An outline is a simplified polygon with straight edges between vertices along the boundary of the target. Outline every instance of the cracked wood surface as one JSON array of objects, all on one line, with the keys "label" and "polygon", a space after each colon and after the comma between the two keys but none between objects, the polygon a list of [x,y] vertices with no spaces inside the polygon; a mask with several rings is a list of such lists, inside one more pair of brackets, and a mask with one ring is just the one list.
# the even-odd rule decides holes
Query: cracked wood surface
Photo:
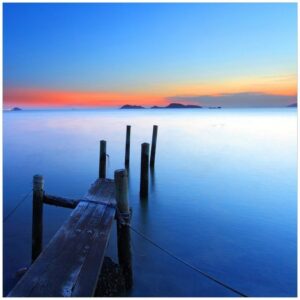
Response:
[{"label": "cracked wood surface", "polygon": [[34,297],[38,296],[43,297],[93,296],[101,269],[106,248],[115,214],[115,188],[113,180],[103,179],[98,179],[92,186],[73,211],[68,219],[57,232],[43,251],[26,273],[20,280],[8,296],[13,297]]}]

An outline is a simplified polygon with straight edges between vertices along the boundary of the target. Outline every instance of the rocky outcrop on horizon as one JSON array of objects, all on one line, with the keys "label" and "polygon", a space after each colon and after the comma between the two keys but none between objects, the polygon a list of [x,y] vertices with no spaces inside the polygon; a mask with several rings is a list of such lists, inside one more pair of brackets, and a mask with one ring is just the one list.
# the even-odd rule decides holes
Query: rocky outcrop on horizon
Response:
[{"label": "rocky outcrop on horizon", "polygon": [[179,103],[170,103],[170,104],[164,107],[157,106],[153,106],[151,107],[152,109],[167,108],[202,108],[202,106],[194,105],[186,105]]},{"label": "rocky outcrop on horizon", "polygon": [[[188,108],[197,109],[201,109],[205,107],[202,106],[189,104],[185,105],[180,103],[171,103],[166,106],[152,106],[151,109],[184,109]],[[119,108],[122,109],[145,109],[145,107],[138,105],[130,105],[126,104]],[[205,108],[213,109],[218,109],[222,108],[219,106],[215,106],[217,107],[207,107]]]},{"label": "rocky outcrop on horizon", "polygon": [[131,105],[125,104],[127,105],[123,105],[120,109],[144,109],[145,107],[137,105]]}]

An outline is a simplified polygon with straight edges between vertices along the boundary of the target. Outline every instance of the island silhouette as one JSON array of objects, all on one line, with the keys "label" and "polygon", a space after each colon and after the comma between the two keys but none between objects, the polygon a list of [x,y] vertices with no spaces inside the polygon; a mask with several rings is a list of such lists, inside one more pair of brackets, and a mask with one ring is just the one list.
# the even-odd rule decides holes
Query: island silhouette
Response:
[{"label": "island silhouette", "polygon": [[[170,103],[169,105],[165,106],[152,106],[151,109],[163,109],[186,108],[191,108],[200,109],[204,107],[197,105],[192,105],[190,104],[186,105],[179,103]],[[119,108],[122,109],[145,109],[145,107],[138,105],[132,105],[126,104]],[[207,108],[214,109],[218,109],[222,107],[218,106],[216,107],[209,107]]]}]

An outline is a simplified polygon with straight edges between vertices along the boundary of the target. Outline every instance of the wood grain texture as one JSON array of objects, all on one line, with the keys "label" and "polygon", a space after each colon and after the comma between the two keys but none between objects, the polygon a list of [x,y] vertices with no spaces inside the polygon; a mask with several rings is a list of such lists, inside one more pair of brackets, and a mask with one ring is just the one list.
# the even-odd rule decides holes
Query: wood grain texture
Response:
[{"label": "wood grain texture", "polygon": [[114,181],[106,179],[98,179],[91,187],[87,193],[72,212],[69,218],[58,231],[41,254],[9,294],[10,297],[58,297],[77,296],[86,297],[93,296],[102,265],[104,255],[115,214],[115,208],[111,204],[115,203],[115,192]]}]

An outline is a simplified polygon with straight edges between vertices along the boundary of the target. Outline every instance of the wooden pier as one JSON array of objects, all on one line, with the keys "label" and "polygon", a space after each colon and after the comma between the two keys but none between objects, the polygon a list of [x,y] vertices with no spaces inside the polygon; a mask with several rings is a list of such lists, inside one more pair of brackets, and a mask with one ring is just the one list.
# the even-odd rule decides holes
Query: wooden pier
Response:
[{"label": "wooden pier", "polygon": [[[74,296],[93,296],[100,273],[109,236],[115,215],[116,210],[115,191],[115,185],[113,180],[105,179],[98,179],[91,187],[88,192],[82,199],[73,202],[76,206],[69,218],[58,231],[52,239],[46,248],[38,257],[8,296],[13,297],[40,297],[55,296],[59,297]],[[59,198],[54,199],[56,202],[51,203],[51,197],[45,197],[48,204],[59,205]],[[62,204],[69,202],[64,199]]]},{"label": "wooden pier", "polygon": [[[40,175],[35,175],[33,179],[33,203],[32,226],[32,264],[7,297],[89,297],[94,296],[101,270],[105,253],[114,219],[117,219],[117,231],[118,259],[125,281],[126,288],[131,289],[133,282],[133,278],[131,262],[130,225],[131,212],[128,201],[128,176],[130,144],[130,126],[127,125],[125,159],[125,169],[115,170],[114,179],[106,179],[106,141],[100,141],[99,169],[99,177],[91,186],[86,194],[81,199],[68,199],[47,194],[44,190],[44,178]],[[54,236],[44,250],[42,249],[43,241],[43,204],[53,205],[73,209],[70,216]],[[141,194],[145,196],[148,192],[149,144],[144,143],[142,148],[141,167]],[[154,164],[157,129],[156,125],[155,135],[152,139],[155,144],[152,148]]]}]

